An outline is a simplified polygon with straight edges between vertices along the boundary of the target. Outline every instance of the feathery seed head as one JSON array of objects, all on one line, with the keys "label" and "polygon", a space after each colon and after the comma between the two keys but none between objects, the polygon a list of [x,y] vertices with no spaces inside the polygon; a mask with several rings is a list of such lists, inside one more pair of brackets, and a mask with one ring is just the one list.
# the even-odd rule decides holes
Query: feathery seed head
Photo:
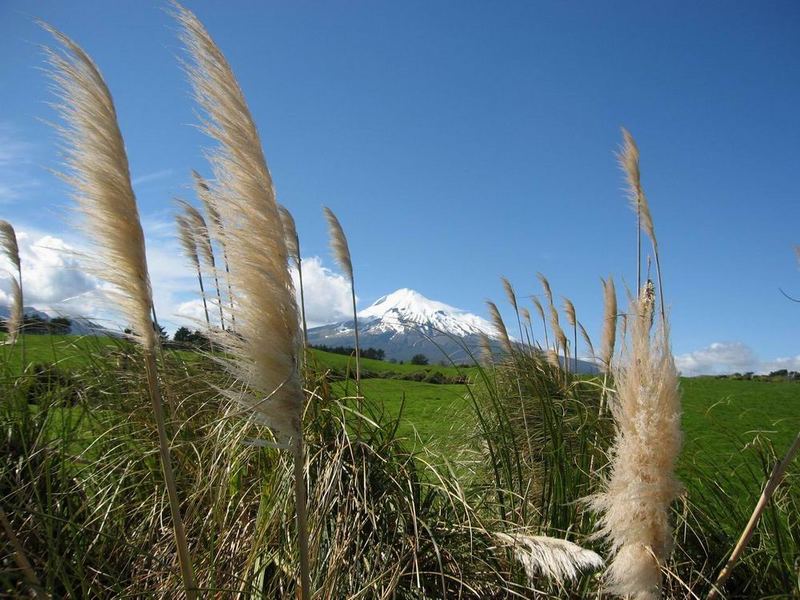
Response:
[{"label": "feathery seed head", "polygon": [[532,301],[543,322],[545,321],[545,317],[543,308],[541,302],[536,297],[532,297]]},{"label": "feathery seed head", "polygon": [[0,246],[10,260],[19,271],[20,267],[20,260],[19,249],[16,234],[14,228],[8,221],[0,220]]},{"label": "feathery seed head", "polygon": [[327,207],[322,207],[328,223],[331,248],[335,258],[349,280],[353,282],[353,270],[349,248],[346,236],[338,219],[334,213]]},{"label": "feathery seed head", "polygon": [[659,565],[666,560],[671,550],[672,528],[669,520],[670,506],[682,489],[674,473],[682,442],[679,379],[664,326],[651,337],[651,327],[645,299],[633,299],[630,308],[630,341],[622,358],[614,370],[617,393],[611,407],[616,424],[617,434],[611,454],[611,472],[604,484],[604,491],[591,499],[590,503],[600,514],[600,533],[609,539],[614,557],[609,570],[610,591],[622,595],[630,594],[638,598],[658,598],[661,577]]},{"label": "feathery seed head", "polygon": [[225,224],[225,247],[230,267],[230,279],[237,301],[232,311],[236,324],[236,332],[220,333],[218,338],[231,358],[223,360],[224,367],[245,384],[245,390],[231,396],[253,411],[253,417],[285,440],[300,435],[303,394],[299,369],[300,335],[299,318],[292,281],[287,262],[288,255],[271,176],[265,160],[259,136],[245,99],[229,64],[206,30],[193,13],[176,4],[176,18],[183,29],[182,37],[191,59],[187,69],[196,99],[205,113],[204,127],[207,134],[219,143],[210,156],[219,193],[215,195],[220,221]]},{"label": "feathery seed head", "polygon": [[195,237],[193,228],[188,219],[185,215],[176,215],[175,219],[178,229],[178,238],[185,255],[190,261],[196,269],[200,269],[199,257],[198,257]]},{"label": "feathery seed head", "polygon": [[510,303],[513,307],[516,312],[518,309],[517,300],[515,292],[512,285],[508,279],[504,275],[501,279],[504,290],[508,299]]},{"label": "feathery seed head", "polygon": [[520,313],[523,319],[526,323],[526,324],[530,326],[531,324],[531,316],[530,311],[526,308],[524,307],[520,309]]},{"label": "feathery seed head", "polygon": [[296,266],[301,261],[300,254],[299,237],[296,229],[296,225],[293,217],[288,209],[284,205],[279,205],[279,210],[284,232],[287,249],[290,258],[294,260]]},{"label": "feathery seed head", "polygon": [[540,281],[547,299],[548,303],[552,305],[553,301],[553,297],[551,288],[549,282],[545,276],[541,273],[537,273],[537,277]]},{"label": "feathery seed head", "polygon": [[194,236],[197,247],[207,266],[213,269],[215,266],[215,261],[209,231],[205,220],[199,210],[184,200],[180,199],[176,199],[178,206],[183,209],[187,221]]},{"label": "feathery seed head", "polygon": [[633,137],[626,129],[622,127],[623,143],[621,148],[617,155],[618,161],[625,174],[629,197],[633,209],[640,215],[642,227],[655,245],[657,245],[652,217],[650,211],[648,202],[642,188],[639,161],[639,150]]},{"label": "feathery seed head", "polygon": [[503,320],[495,303],[491,301],[486,302],[489,312],[491,321],[497,333],[500,337],[501,344],[504,352],[511,354],[512,350],[512,346],[510,338]]},{"label": "feathery seed head", "polygon": [[564,297],[563,300],[565,313],[570,326],[575,327],[577,319],[576,318],[576,313],[574,305],[570,299]]},{"label": "feathery seed head", "polygon": [[542,576],[561,583],[576,580],[582,572],[595,570],[601,568],[604,564],[602,558],[594,552],[583,548],[566,540],[544,536],[533,536],[516,533],[512,534],[499,533],[493,535],[500,543],[513,548],[515,558],[523,565],[527,576],[532,585]]},{"label": "feathery seed head", "polygon": [[595,352],[593,344],[589,335],[582,323],[578,321],[577,325],[582,337],[588,348],[592,359],[593,361],[595,357]]},{"label": "feathery seed head", "polygon": [[11,283],[11,293],[10,291],[11,302],[9,308],[9,316],[6,322],[6,329],[8,333],[8,343],[13,345],[17,340],[21,331],[24,321],[24,313],[22,292],[21,287],[16,278],[12,276],[10,279]]},{"label": "feathery seed head", "polygon": [[131,323],[135,338],[147,349],[152,350],[157,343],[151,318],[152,296],[146,258],[144,237],[131,181],[128,162],[111,95],[97,67],[88,55],[68,37],[46,24],[41,24],[61,45],[61,52],[45,49],[50,68],[49,74],[59,101],[56,107],[65,125],[57,128],[66,148],[66,173],[61,177],[73,187],[73,197],[84,220],[84,228],[97,249],[93,273],[110,283],[116,291],[111,295]]},{"label": "feathery seed head", "polygon": [[601,355],[601,359],[607,369],[610,367],[615,345],[617,324],[617,298],[613,280],[610,276],[607,281],[603,281],[604,297],[604,313],[602,333]]}]

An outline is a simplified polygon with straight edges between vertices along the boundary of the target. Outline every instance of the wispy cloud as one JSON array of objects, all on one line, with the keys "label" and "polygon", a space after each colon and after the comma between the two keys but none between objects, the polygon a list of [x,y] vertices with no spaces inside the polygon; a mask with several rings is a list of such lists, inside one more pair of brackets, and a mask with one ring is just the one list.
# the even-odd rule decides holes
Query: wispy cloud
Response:
[{"label": "wispy cloud", "polygon": [[137,176],[132,179],[132,184],[135,186],[149,183],[170,177],[174,174],[174,170],[170,168],[168,169],[164,169],[149,173]]},{"label": "wispy cloud", "polygon": [[0,204],[10,203],[23,197],[27,191],[40,187],[41,184],[34,168],[34,162],[35,146],[24,140],[12,125],[7,122],[0,122]]}]

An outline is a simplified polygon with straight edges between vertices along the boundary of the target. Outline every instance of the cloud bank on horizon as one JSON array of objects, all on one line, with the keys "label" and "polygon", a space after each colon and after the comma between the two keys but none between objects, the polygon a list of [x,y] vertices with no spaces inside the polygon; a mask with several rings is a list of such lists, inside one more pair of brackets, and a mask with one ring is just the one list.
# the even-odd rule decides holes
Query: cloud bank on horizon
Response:
[{"label": "cloud bank on horizon", "polygon": [[[33,307],[51,314],[86,317],[107,327],[124,327],[124,318],[117,314],[108,295],[113,291],[100,279],[92,274],[88,250],[80,240],[66,239],[47,233],[23,227],[17,229],[23,273],[24,300],[26,307]],[[184,259],[174,235],[172,224],[168,221],[144,219],[148,264],[156,309],[161,324],[173,332],[178,326],[198,327],[204,319],[202,301],[198,296],[196,277]],[[303,269],[307,317],[310,327],[341,320],[350,313],[350,287],[345,278],[325,267],[319,257],[310,257],[303,260]],[[15,270],[3,256],[0,260],[0,304],[9,304],[10,273]],[[294,277],[296,285],[298,280],[296,271]]]}]

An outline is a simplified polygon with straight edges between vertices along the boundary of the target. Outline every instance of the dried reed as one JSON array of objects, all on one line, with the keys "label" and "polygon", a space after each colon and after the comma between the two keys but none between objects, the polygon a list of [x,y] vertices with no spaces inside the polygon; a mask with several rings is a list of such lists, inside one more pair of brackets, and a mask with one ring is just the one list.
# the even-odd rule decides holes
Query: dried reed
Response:
[{"label": "dried reed", "polygon": [[178,238],[181,245],[186,256],[194,267],[196,271],[198,279],[201,298],[203,305],[205,318],[207,327],[210,329],[210,320],[200,263],[197,250],[195,231],[187,216],[185,215],[176,215],[175,219],[178,229]]},{"label": "dried reed", "polygon": [[290,258],[293,260],[298,271],[298,277],[300,296],[300,307],[303,331],[303,338],[305,347],[308,347],[307,324],[305,310],[303,278],[299,236],[297,232],[295,221],[289,210],[284,205],[279,205],[279,210],[283,227],[287,249]]},{"label": "dried reed", "polygon": [[158,341],[151,316],[153,304],[145,251],[145,243],[130,177],[128,162],[111,95],[97,67],[88,55],[68,37],[48,25],[43,24],[61,46],[62,53],[49,48],[45,50],[51,69],[49,73],[59,100],[57,108],[66,126],[56,127],[65,144],[67,172],[61,176],[73,187],[73,197],[84,220],[84,227],[97,249],[94,272],[114,286],[115,291],[111,295],[120,309],[133,323],[133,338],[143,347],[150,396],[157,423],[160,457],[168,494],[176,543],[187,598],[196,597],[196,586],[173,473],[163,408],[156,367],[156,352]]},{"label": "dried reed", "polygon": [[244,384],[242,392],[229,394],[249,410],[252,417],[272,430],[281,447],[291,447],[294,463],[294,485],[300,556],[300,592],[304,600],[311,598],[306,498],[303,473],[304,455],[302,428],[303,391],[299,365],[300,342],[298,313],[291,276],[288,267],[288,255],[273,184],[256,127],[231,67],[202,24],[192,12],[176,4],[176,17],[183,30],[182,39],[192,60],[187,69],[196,100],[205,112],[205,132],[219,143],[210,157],[217,182],[224,191],[217,206],[226,230],[225,238],[232,284],[238,297],[232,312],[238,320],[237,333],[219,334],[229,358],[221,359],[226,369]]},{"label": "dried reed", "polygon": [[630,348],[615,370],[616,397],[611,405],[617,432],[611,455],[611,472],[604,484],[604,491],[591,499],[591,504],[600,514],[598,532],[608,538],[614,558],[607,573],[610,591],[643,600],[659,598],[661,579],[660,568],[670,553],[672,545],[672,528],[669,522],[669,506],[681,491],[681,485],[673,473],[681,445],[679,381],[668,339],[668,331],[662,327],[651,337],[652,296],[646,287],[639,298],[630,302]]},{"label": "dried reed", "polygon": [[328,224],[329,234],[331,248],[335,258],[349,280],[351,285],[351,292],[353,311],[355,343],[356,384],[358,397],[361,397],[360,380],[360,359],[359,338],[353,270],[350,251],[346,236],[338,219],[334,213],[327,207],[322,207]]}]

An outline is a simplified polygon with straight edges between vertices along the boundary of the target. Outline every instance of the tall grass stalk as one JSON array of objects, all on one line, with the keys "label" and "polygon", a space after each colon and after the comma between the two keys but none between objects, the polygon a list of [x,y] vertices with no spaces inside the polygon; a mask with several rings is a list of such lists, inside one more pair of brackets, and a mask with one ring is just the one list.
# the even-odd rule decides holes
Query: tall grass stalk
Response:
[{"label": "tall grass stalk", "polygon": [[290,211],[284,205],[279,205],[279,209],[285,235],[287,250],[298,271],[298,278],[300,297],[300,305],[304,346],[308,348],[308,341],[306,315],[305,311],[304,290],[302,267],[302,262],[299,237],[294,219]]},{"label": "tall grass stalk", "polygon": [[360,378],[360,360],[359,337],[354,280],[352,262],[348,242],[341,224],[335,214],[327,207],[322,207],[328,224],[330,243],[333,254],[346,276],[350,280],[353,315],[355,342],[356,379],[357,393],[360,398],[361,395]]},{"label": "tall grass stalk", "polygon": [[515,291],[511,283],[504,275],[501,280],[507,299],[513,308],[518,322],[518,326],[520,337],[520,342],[524,342],[524,337],[520,312]]},{"label": "tall grass stalk", "polygon": [[782,459],[776,463],[770,476],[767,481],[749,520],[730,556],[724,567],[714,582],[714,586],[708,595],[709,600],[716,598],[723,588],[730,577],[733,570],[747,546],[756,529],[758,522],[774,493],[782,481],[788,467],[800,449],[800,431],[794,441]]},{"label": "tall grass stalk", "polygon": [[[211,238],[216,240],[222,250],[229,304],[232,310],[234,306],[233,293],[230,278],[230,271],[225,241],[224,226],[220,213],[216,206],[218,202],[214,192],[206,181],[197,171],[193,170],[192,175],[195,182],[198,197],[202,202],[210,224],[207,229],[212,260],[214,255],[211,243]],[[214,263],[214,276],[220,310],[221,328],[225,330],[224,315],[221,288],[219,281],[219,274]],[[231,315],[232,324],[235,328],[235,317]]]},{"label": "tall grass stalk", "polygon": [[532,302],[538,313],[542,322],[545,339],[545,349],[549,348],[549,343],[547,327],[547,323],[542,305],[538,298],[532,297]]},{"label": "tall grass stalk", "polygon": [[238,296],[232,312],[237,317],[238,329],[235,334],[221,332],[219,338],[229,357],[220,359],[225,368],[245,386],[241,391],[230,390],[228,394],[247,409],[252,418],[272,429],[280,448],[290,448],[294,459],[295,503],[300,559],[300,590],[303,600],[312,596],[308,543],[307,510],[303,477],[304,453],[302,419],[304,395],[299,366],[300,343],[299,318],[291,275],[288,266],[288,253],[272,180],[263,152],[256,126],[229,63],[196,16],[176,3],[176,17],[182,28],[182,38],[191,60],[187,68],[197,102],[205,112],[205,132],[219,143],[210,156],[216,179],[223,189],[218,207],[225,226],[232,285]]},{"label": "tall grass stalk", "polygon": [[663,284],[657,241],[655,234],[653,221],[648,202],[641,183],[640,162],[640,155],[638,147],[633,137],[628,130],[622,127],[623,144],[618,156],[619,163],[625,174],[628,187],[629,198],[637,215],[637,290],[642,290],[641,273],[641,230],[644,229],[651,241],[653,254],[656,264],[656,270],[658,283],[660,308],[662,327],[666,327],[666,314]]},{"label": "tall grass stalk", "polygon": [[209,228],[201,212],[186,201],[180,200],[177,202],[183,208],[186,218],[192,229],[199,254],[205,266],[211,274],[214,280],[217,299],[217,304],[221,328],[225,329],[225,324],[219,279],[216,264]]},{"label": "tall grass stalk", "polygon": [[152,319],[153,303],[146,258],[144,237],[133,190],[123,139],[118,126],[114,104],[106,84],[92,59],[73,41],[48,25],[43,24],[61,46],[62,52],[45,49],[51,68],[50,75],[60,102],[57,107],[66,125],[58,128],[66,147],[66,173],[61,176],[73,187],[73,197],[84,220],[84,228],[98,250],[94,269],[97,275],[110,283],[116,289],[111,295],[133,325],[133,337],[143,349],[149,393],[158,429],[160,459],[168,494],[176,545],[187,599],[196,597],[196,585],[173,472],[162,400],[156,369],[156,352],[159,344]]},{"label": "tall grass stalk", "polygon": [[194,267],[197,275],[206,324],[209,331],[211,326],[205,291],[203,281],[201,268],[197,251],[196,237],[194,229],[185,214],[181,215],[176,215],[175,219],[178,229],[178,238],[181,245],[186,256]]},{"label": "tall grass stalk", "polygon": [[631,300],[629,312],[631,323],[627,354],[615,370],[616,398],[611,406],[617,431],[611,455],[611,470],[602,492],[591,498],[591,504],[599,514],[600,533],[610,541],[613,557],[608,574],[609,587],[614,593],[633,596],[642,600],[659,598],[661,583],[661,570],[672,549],[672,528],[669,521],[670,505],[678,496],[681,486],[674,473],[682,436],[680,428],[681,409],[678,376],[669,344],[668,331],[661,327],[655,336],[651,336],[653,296],[645,289],[639,298]]}]

